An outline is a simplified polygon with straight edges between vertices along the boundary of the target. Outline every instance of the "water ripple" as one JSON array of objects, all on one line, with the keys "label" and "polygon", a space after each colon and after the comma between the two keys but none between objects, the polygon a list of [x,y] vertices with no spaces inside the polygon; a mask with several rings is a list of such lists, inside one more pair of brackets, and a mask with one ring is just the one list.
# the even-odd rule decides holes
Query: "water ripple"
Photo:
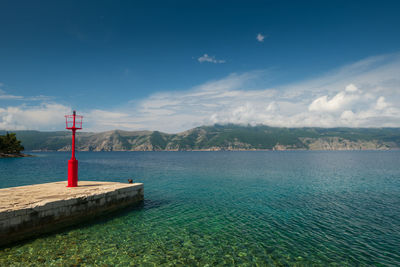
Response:
[{"label": "water ripple", "polygon": [[[148,153],[140,152],[79,153],[81,179],[108,180],[126,182],[126,177],[145,182],[145,201],[143,205],[97,221],[0,250],[0,266],[58,265],[92,265],[200,266],[400,266],[400,260],[400,152],[206,152]],[[55,181],[66,175],[65,163],[68,158],[64,153],[47,153],[40,157],[0,162],[0,187],[21,185],[36,182]]]}]

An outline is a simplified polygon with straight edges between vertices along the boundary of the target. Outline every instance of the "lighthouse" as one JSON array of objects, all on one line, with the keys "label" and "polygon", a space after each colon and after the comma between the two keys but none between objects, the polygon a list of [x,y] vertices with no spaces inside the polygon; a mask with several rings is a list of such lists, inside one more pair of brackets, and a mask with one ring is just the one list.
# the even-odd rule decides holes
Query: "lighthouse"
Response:
[{"label": "lighthouse", "polygon": [[76,111],[74,110],[72,115],[67,115],[65,116],[66,120],[66,129],[71,130],[72,132],[72,144],[71,148],[72,152],[71,158],[68,162],[68,183],[67,187],[77,187],[78,185],[78,160],[76,160],[75,155],[75,136],[76,130],[81,130],[82,128],[82,122],[83,116],[77,115],[76,116]]}]

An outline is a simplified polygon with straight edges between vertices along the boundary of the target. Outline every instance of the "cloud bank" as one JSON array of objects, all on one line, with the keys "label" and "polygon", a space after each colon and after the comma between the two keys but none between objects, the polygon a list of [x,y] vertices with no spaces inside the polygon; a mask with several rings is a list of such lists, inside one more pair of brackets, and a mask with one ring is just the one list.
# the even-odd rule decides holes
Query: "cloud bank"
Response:
[{"label": "cloud bank", "polygon": [[61,130],[65,126],[62,122],[64,121],[64,115],[71,113],[71,108],[60,104],[52,103],[43,103],[38,106],[30,106],[24,105],[16,106],[12,106],[5,108],[0,108],[0,129],[11,130],[27,130],[31,129],[40,130]]},{"label": "cloud bank", "polygon": [[[172,91],[154,94],[139,101],[123,103],[120,107],[113,109],[102,109],[88,110],[84,113],[85,119],[85,130],[100,131],[115,129],[136,130],[148,129],[169,132],[178,132],[202,125],[208,125],[216,123],[263,124],[274,126],[293,127],[313,126],[324,127],[400,127],[400,78],[398,74],[400,70],[400,53],[369,58],[337,69],[316,78],[269,89],[265,84],[258,84],[256,88],[253,83],[270,74],[265,71],[256,71],[244,73],[233,73],[222,79],[207,82],[184,91]],[[36,129],[38,124],[44,127],[62,129],[63,115],[72,111],[69,107],[54,103],[43,103],[39,106],[23,106],[0,108],[0,129]]]}]

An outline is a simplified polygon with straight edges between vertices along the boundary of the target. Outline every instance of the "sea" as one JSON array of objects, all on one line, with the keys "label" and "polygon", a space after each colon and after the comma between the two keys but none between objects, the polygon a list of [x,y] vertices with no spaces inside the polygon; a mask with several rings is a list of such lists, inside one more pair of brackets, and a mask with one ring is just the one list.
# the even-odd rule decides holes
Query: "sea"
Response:
[{"label": "sea", "polygon": [[[400,151],[236,151],[198,152],[78,152],[79,180],[110,181],[126,183],[128,179],[144,183],[144,202],[140,205],[79,225],[58,232],[0,249],[0,266],[223,266],[400,266]],[[70,157],[68,152],[31,153],[36,157],[0,159],[0,188],[67,180],[67,162]]]}]

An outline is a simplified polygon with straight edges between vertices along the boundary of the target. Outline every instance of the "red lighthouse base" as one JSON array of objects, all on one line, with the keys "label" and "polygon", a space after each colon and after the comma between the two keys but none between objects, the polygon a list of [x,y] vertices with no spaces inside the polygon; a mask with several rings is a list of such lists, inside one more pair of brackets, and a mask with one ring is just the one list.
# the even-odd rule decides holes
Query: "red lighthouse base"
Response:
[{"label": "red lighthouse base", "polygon": [[68,162],[68,186],[66,187],[77,187],[78,179],[78,161],[75,159],[70,159]]}]

